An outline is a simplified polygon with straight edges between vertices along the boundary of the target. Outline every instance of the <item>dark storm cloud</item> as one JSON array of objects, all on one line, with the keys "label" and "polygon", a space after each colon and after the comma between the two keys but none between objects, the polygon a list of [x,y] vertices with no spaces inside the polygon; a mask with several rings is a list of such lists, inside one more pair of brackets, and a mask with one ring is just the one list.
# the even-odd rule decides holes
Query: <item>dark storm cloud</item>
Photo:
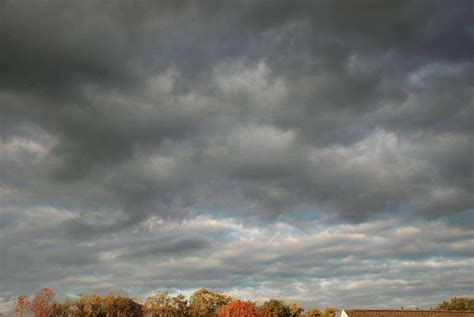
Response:
[{"label": "dark storm cloud", "polygon": [[[399,286],[428,285],[425,289],[413,288],[432,304],[445,295],[460,295],[447,286],[431,297],[429,286],[458,280],[460,292],[467,294],[473,281],[467,277],[472,260],[473,178],[472,4],[468,1],[366,1],[350,3],[339,1],[210,1],[60,2],[1,1],[0,6],[0,239],[2,276],[0,302],[11,300],[11,289],[26,291],[49,284],[70,293],[129,286],[141,295],[151,291],[155,279],[173,291],[205,286],[241,294],[298,298],[308,305],[314,292],[325,292],[318,299],[329,304],[334,297],[344,298],[348,303],[374,305],[385,301],[401,306],[397,300]],[[371,301],[365,276],[371,276],[380,296]],[[434,281],[419,271],[428,266],[441,275]],[[376,227],[381,218],[388,222],[385,234]],[[29,263],[42,268],[36,276]],[[387,264],[390,274],[379,270]],[[361,297],[349,296],[356,289]]]},{"label": "dark storm cloud", "polygon": [[208,246],[207,239],[203,237],[191,236],[192,237],[181,238],[175,239],[171,241],[167,242],[162,240],[156,241],[156,245],[143,248],[138,248],[134,250],[128,254],[120,257],[136,258],[140,258],[146,256],[156,255],[162,253],[170,253],[189,252],[198,250]]}]

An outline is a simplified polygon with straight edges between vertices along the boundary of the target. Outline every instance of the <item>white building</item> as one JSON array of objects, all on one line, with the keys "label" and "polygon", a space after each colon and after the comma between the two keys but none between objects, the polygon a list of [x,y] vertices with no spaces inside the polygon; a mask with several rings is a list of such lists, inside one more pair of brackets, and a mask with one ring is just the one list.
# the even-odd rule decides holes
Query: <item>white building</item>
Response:
[{"label": "white building", "polygon": [[347,313],[343,310],[337,310],[335,314],[335,317],[348,317]]}]

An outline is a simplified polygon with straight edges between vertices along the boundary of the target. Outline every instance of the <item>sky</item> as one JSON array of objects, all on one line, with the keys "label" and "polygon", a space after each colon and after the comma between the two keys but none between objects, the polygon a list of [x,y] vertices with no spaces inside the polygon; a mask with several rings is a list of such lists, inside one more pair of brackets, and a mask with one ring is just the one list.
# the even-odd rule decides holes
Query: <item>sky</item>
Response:
[{"label": "sky", "polygon": [[52,288],[60,299],[85,293],[115,291],[141,299],[158,289],[189,294],[201,286],[245,299],[263,300],[274,297],[297,302],[306,307],[431,307],[453,296],[474,296],[473,101],[473,5],[471,1],[245,1],[57,1],[1,1],[0,13],[0,311],[8,311],[17,295],[29,295],[44,287]]}]

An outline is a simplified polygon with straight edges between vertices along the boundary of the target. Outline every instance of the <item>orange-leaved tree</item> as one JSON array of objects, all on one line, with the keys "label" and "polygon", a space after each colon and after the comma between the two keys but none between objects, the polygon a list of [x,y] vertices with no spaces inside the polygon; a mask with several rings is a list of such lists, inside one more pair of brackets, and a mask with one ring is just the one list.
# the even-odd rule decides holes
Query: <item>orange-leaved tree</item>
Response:
[{"label": "orange-leaved tree", "polygon": [[336,308],[332,307],[327,307],[325,310],[326,317],[327,316],[332,316],[330,317],[334,316],[337,310]]},{"label": "orange-leaved tree", "polygon": [[29,309],[29,305],[30,305],[27,297],[22,295],[18,297],[15,305],[14,316],[17,317],[23,317],[25,314]]},{"label": "orange-leaved tree", "polygon": [[53,291],[47,288],[44,288],[36,293],[34,298],[30,306],[30,309],[34,317],[49,317],[51,314],[52,304],[52,300],[55,295]]},{"label": "orange-leaved tree", "polygon": [[245,302],[238,300],[231,303],[221,307],[219,309],[217,312],[217,316],[220,317],[255,317],[257,316],[257,312],[255,306],[253,306]]}]

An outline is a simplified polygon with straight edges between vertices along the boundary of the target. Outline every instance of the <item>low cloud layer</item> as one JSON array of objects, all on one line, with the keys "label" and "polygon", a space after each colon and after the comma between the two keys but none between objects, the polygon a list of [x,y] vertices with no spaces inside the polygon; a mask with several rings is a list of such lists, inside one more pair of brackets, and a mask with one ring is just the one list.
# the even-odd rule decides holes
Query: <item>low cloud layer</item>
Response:
[{"label": "low cloud layer", "polygon": [[0,213],[0,309],[7,310],[14,296],[48,286],[65,296],[115,288],[141,297],[156,289],[188,292],[203,286],[239,296],[260,299],[274,296],[299,301],[304,305],[375,306],[430,306],[452,295],[472,295],[474,224],[473,198],[472,29],[470,1],[450,3],[426,1],[364,2],[352,3],[336,1],[178,2],[172,1],[148,2],[80,3],[3,1],[0,5]]}]

